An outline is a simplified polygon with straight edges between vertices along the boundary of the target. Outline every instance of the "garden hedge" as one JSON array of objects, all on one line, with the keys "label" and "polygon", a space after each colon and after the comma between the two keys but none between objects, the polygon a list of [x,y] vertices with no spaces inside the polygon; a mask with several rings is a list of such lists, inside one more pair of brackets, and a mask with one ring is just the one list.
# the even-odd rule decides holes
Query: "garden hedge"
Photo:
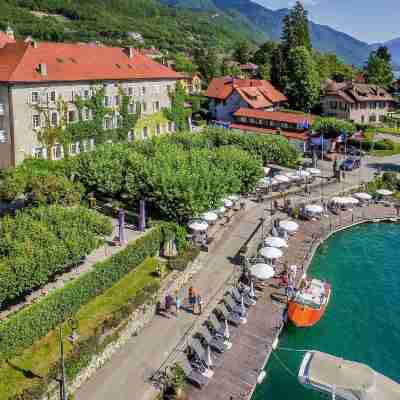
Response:
[{"label": "garden hedge", "polygon": [[163,241],[163,229],[158,225],[147,234],[130,245],[125,249],[106,260],[95,265],[93,270],[49,295],[43,300],[21,311],[0,323],[0,360],[8,359],[18,354],[18,352],[33,344],[37,340],[45,335],[52,329],[72,315],[83,305],[112,286],[116,282],[150,256],[152,256],[158,252]]}]

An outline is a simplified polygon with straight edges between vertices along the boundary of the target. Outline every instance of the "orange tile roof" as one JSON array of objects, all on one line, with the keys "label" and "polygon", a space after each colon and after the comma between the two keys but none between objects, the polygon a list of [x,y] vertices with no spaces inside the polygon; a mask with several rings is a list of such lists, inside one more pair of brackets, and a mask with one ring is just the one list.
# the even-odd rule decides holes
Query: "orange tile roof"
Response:
[{"label": "orange tile roof", "polygon": [[[238,129],[247,132],[248,132],[277,135],[277,129],[273,129],[257,127],[249,125],[236,123],[232,123],[234,124],[230,124],[230,128],[233,129]],[[286,138],[289,139],[294,139],[301,140],[305,141],[309,139],[309,133],[307,132],[302,132],[300,133],[296,132],[284,131],[280,130],[280,134]]]},{"label": "orange tile roof", "polygon": [[[57,81],[72,81],[158,79],[181,79],[182,75],[165,66],[153,61],[135,49],[132,59],[122,48],[112,47],[100,47],[95,45],[42,42],[38,42],[36,47],[31,43],[18,42],[10,43],[0,50],[0,81],[7,82],[34,82]],[[46,64],[47,70],[47,76],[42,76],[38,70],[38,66],[42,63]]]},{"label": "orange tile roof", "polygon": [[234,113],[234,117],[248,117],[279,122],[283,122],[295,124],[304,123],[302,122],[307,121],[311,125],[314,121],[316,116],[305,114],[299,114],[287,112],[267,111],[259,110],[255,110],[247,108],[241,108]]},{"label": "orange tile roof", "polygon": [[1,31],[0,32],[0,48],[4,47],[7,43],[11,43],[15,42],[15,40],[9,37],[5,32]]},{"label": "orange tile roof", "polygon": [[236,90],[242,98],[253,109],[268,108],[273,106],[273,103],[268,100],[262,93],[260,93],[259,89],[255,87],[246,87],[244,88],[237,88]]},{"label": "orange tile roof", "polygon": [[234,90],[239,89],[246,90],[250,89],[252,90],[256,89],[259,95],[260,96],[270,103],[274,103],[287,101],[287,98],[280,92],[269,82],[264,80],[248,79],[239,79],[228,76],[215,78],[211,81],[206,93],[207,97],[223,100],[227,98]]}]

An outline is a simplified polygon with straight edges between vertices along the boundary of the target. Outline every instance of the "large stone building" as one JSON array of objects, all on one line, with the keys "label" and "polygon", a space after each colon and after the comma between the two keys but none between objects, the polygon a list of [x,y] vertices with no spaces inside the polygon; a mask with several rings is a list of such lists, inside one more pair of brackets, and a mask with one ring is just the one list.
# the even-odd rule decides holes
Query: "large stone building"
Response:
[{"label": "large stone building", "polygon": [[322,100],[323,111],[324,115],[352,121],[356,123],[365,124],[375,124],[384,122],[386,116],[392,107],[394,99],[386,90],[378,86],[374,85],[360,83],[348,82],[339,83],[332,81],[328,81],[323,90],[324,94]]},{"label": "large stone building", "polygon": [[[87,100],[100,88],[104,88],[104,104],[111,111],[104,117],[104,129],[115,129],[119,124],[118,111],[121,100],[121,89],[129,98],[128,112],[133,113],[140,107],[143,119],[139,125],[141,131],[133,130],[130,135],[146,139],[151,133],[151,129],[156,134],[173,131],[173,124],[162,118],[162,110],[171,106],[169,92],[174,89],[177,80],[181,79],[181,75],[167,67],[159,64],[145,56],[134,48],[116,48],[84,44],[74,44],[39,42],[31,41],[25,42],[8,39],[3,36],[0,46],[0,168],[18,165],[28,156],[46,157],[44,146],[38,139],[38,132],[43,125],[43,117],[37,110],[46,106],[55,127],[61,119],[56,105],[60,98],[68,107],[63,116],[69,125],[78,120],[78,112],[75,100],[77,96]],[[95,146],[95,138],[71,144],[70,154],[75,154]],[[62,146],[56,143],[52,150],[54,160],[64,155]],[[154,126],[147,125],[146,118],[155,114],[159,115]],[[83,110],[79,118],[89,121],[92,117],[90,110]]]},{"label": "large stone building", "polygon": [[235,112],[240,108],[248,108],[256,110],[273,111],[279,110],[280,106],[288,100],[284,95],[272,86],[270,82],[264,80],[246,79],[240,79],[229,77],[214,78],[211,82],[207,90],[206,95],[210,100],[210,110],[211,118],[220,121],[233,121]]}]

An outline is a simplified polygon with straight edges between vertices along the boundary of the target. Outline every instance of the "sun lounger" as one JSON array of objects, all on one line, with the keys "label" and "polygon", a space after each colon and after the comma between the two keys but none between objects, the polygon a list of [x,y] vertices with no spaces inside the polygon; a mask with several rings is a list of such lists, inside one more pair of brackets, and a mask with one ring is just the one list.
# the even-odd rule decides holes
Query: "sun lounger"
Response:
[{"label": "sun lounger", "polygon": [[[201,343],[199,339],[195,338],[193,338],[190,342],[189,346],[190,346],[199,359],[203,361],[209,370],[218,367],[222,364],[222,359],[218,357],[216,357],[211,351],[211,355],[212,365],[208,365],[206,350]],[[212,377],[213,375],[213,371],[206,371],[207,377]]]},{"label": "sun lounger", "polygon": [[251,288],[243,283],[240,283],[239,288],[239,292],[244,294],[250,298],[256,301],[257,300],[257,296],[253,296],[250,294],[251,290]]},{"label": "sun lounger", "polygon": [[246,318],[247,314],[247,310],[240,305],[239,306],[230,294],[225,296],[224,297],[224,301],[226,305],[226,307],[229,311],[237,314],[241,317]]},{"label": "sun lounger", "polygon": [[204,376],[198,372],[193,369],[185,355],[183,355],[183,356],[178,362],[185,374],[187,381],[191,383],[201,389],[202,388],[206,386],[210,381],[210,379]]},{"label": "sun lounger", "polygon": [[232,343],[230,342],[222,336],[216,337],[212,335],[208,328],[204,326],[199,329],[198,334],[211,348],[214,352],[215,351],[219,353],[222,353],[228,350],[232,347]]},{"label": "sun lounger", "polygon": [[246,307],[249,307],[256,304],[256,300],[253,299],[245,293],[240,293],[238,289],[235,287],[236,288],[232,288],[231,292],[232,296],[239,305],[241,303],[242,295],[243,297],[244,303]]},{"label": "sun lounger", "polygon": [[247,322],[248,321],[244,318],[240,317],[240,315],[236,313],[232,312],[228,310],[225,304],[220,304],[217,308],[217,309],[220,313],[223,319],[225,319],[231,324],[235,326],[238,326]]}]

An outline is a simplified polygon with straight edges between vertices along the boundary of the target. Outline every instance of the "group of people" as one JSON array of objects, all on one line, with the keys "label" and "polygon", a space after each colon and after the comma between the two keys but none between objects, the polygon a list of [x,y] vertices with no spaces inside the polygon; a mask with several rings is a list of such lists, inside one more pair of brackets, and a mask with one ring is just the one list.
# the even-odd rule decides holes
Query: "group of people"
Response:
[{"label": "group of people", "polygon": [[[182,302],[178,290],[173,297],[169,292],[165,297],[164,302],[164,309],[159,301],[158,308],[159,313],[165,312],[168,316],[171,314],[175,314],[175,316],[178,316],[182,306]],[[200,294],[197,294],[193,286],[190,286],[188,293],[188,303],[191,311],[195,314],[201,315],[203,310],[203,300]]]}]

